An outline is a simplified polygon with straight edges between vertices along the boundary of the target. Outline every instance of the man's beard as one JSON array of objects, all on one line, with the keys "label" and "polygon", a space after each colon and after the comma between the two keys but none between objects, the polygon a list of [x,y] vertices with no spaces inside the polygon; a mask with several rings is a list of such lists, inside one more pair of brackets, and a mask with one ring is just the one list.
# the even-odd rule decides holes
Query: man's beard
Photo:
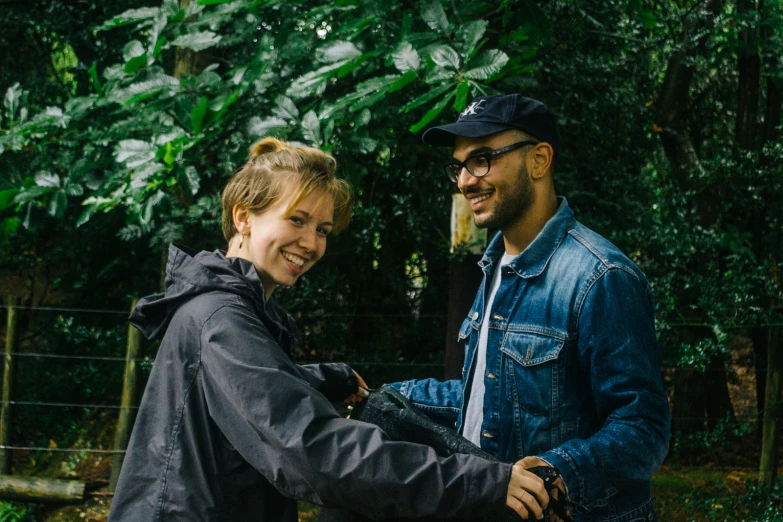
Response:
[{"label": "man's beard", "polygon": [[478,228],[486,228],[504,230],[522,217],[532,205],[535,199],[535,194],[532,188],[532,184],[529,178],[526,166],[523,162],[514,183],[506,186],[505,195],[501,196],[496,189],[495,194],[499,198],[490,214],[484,217],[481,221],[474,214],[474,222]]}]

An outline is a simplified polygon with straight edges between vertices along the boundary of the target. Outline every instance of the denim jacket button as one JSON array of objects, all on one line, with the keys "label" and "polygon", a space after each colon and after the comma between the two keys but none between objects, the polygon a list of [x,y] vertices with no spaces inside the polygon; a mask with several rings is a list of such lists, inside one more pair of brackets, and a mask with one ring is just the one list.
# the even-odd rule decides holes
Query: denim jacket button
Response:
[{"label": "denim jacket button", "polygon": [[487,378],[490,379],[495,379],[496,377],[495,375],[490,372],[487,372],[486,375]]},{"label": "denim jacket button", "polygon": [[472,317],[473,320],[477,320],[479,315],[478,312],[474,312],[471,317]]},{"label": "denim jacket button", "polygon": [[494,437],[495,436],[490,433],[485,431],[483,433],[482,431],[482,436],[486,438],[493,439]]},{"label": "denim jacket button", "polygon": [[502,321],[504,320],[504,317],[498,314],[493,314],[492,317],[493,320]]}]

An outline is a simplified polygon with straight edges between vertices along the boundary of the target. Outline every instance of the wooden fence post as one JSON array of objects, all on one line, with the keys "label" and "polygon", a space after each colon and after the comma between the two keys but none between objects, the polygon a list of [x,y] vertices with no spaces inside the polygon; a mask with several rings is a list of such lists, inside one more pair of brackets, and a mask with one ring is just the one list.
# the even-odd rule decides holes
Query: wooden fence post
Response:
[{"label": "wooden fence post", "polygon": [[[16,310],[16,297],[8,297],[6,341],[3,370],[2,395],[2,404],[0,404],[0,446],[9,446],[12,420],[12,406],[14,386],[16,370],[16,360],[12,355],[16,350],[16,325],[17,321]],[[10,471],[11,451],[0,447],[0,474],[6,474]]]},{"label": "wooden fence post", "polygon": [[[134,411],[137,382],[137,368],[136,359],[140,356],[141,340],[141,333],[133,326],[129,324],[122,398],[116,430],[113,449],[120,451],[126,450],[135,417]],[[113,457],[109,486],[110,491],[115,491],[120,472],[124,458],[124,453],[116,453]],[[138,299],[132,299],[131,310],[135,309]]]},{"label": "wooden fence post", "polygon": [[763,418],[763,431],[761,455],[759,474],[759,483],[772,488],[777,474],[777,465],[781,427],[781,420],[783,409],[783,356],[780,344],[780,327],[771,327],[769,331],[769,338],[767,358],[767,378],[766,383],[765,406]]}]

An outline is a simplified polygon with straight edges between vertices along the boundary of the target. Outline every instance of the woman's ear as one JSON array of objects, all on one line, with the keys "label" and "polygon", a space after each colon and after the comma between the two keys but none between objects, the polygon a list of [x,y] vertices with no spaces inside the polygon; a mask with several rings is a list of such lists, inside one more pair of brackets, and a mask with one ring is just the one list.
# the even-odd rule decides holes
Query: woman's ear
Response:
[{"label": "woman's ear", "polygon": [[246,236],[250,234],[250,213],[248,209],[240,204],[236,204],[232,210],[233,223],[238,232],[242,236]]}]

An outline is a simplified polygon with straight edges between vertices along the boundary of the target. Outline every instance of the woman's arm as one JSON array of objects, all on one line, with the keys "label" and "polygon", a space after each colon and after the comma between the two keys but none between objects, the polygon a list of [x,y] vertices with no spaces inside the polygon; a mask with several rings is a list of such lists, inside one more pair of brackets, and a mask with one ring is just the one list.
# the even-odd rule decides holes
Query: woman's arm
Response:
[{"label": "woman's arm", "polygon": [[341,418],[326,398],[312,387],[305,376],[281,350],[255,315],[238,298],[236,304],[222,307],[205,322],[201,337],[201,351],[204,393],[213,419],[237,451],[283,494],[319,505],[347,506],[372,518],[395,517],[450,516],[470,516],[505,511],[512,469],[510,464],[489,462],[475,456],[457,455],[441,460],[428,446],[391,441],[376,426]]}]

